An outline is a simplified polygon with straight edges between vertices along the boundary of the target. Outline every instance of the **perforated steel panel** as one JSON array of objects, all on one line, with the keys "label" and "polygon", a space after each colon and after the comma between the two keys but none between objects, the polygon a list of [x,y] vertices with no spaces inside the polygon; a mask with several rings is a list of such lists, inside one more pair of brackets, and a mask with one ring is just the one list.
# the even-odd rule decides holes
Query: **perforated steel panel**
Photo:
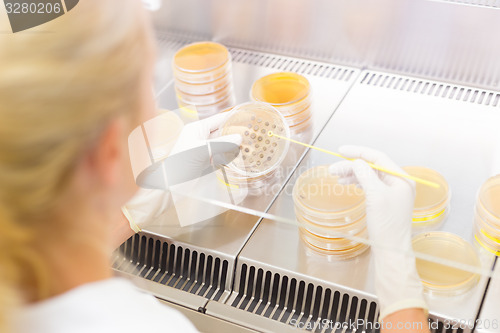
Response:
[{"label": "perforated steel panel", "polygon": [[500,93],[477,88],[460,86],[415,78],[404,77],[390,74],[369,72],[365,72],[360,82],[363,85],[378,87],[392,90],[409,92],[417,94],[437,97],[471,103],[480,105],[497,107],[500,99]]},{"label": "perforated steel panel", "polygon": [[[335,330],[335,323],[344,323],[355,322],[359,319],[363,319],[363,323],[375,323],[378,317],[377,304],[372,300],[311,282],[307,279],[300,278],[288,273],[280,274],[243,264],[239,273],[239,285],[227,303],[234,307],[251,313],[278,321],[284,324],[303,328],[314,327],[313,332],[330,332]],[[356,325],[356,329],[368,332],[373,332],[365,325]]]},{"label": "perforated steel panel", "polygon": [[[336,265],[334,274],[327,279],[315,273],[324,270],[325,263],[317,258],[309,259],[300,252],[301,245],[295,242],[296,230],[292,228],[273,234],[272,225],[255,217],[236,215],[227,219],[209,221],[198,226],[184,229],[162,223],[131,239],[121,247],[122,253],[115,257],[114,266],[117,271],[128,272],[159,285],[166,285],[186,293],[202,297],[209,303],[200,303],[201,309],[212,309],[211,315],[225,317],[224,307],[209,306],[214,303],[231,308],[234,315],[243,314],[239,323],[249,327],[260,327],[257,322],[265,320],[289,327],[291,322],[312,323],[317,332],[330,330],[317,324],[323,319],[341,322],[350,319],[376,320],[378,310],[370,282],[364,282],[357,278],[346,280],[342,278],[348,272],[357,276],[364,276],[371,271],[368,253],[353,261]],[[403,111],[418,104],[422,111],[413,113],[416,118],[428,116],[434,119],[443,109],[451,115],[449,119],[475,112],[483,121],[489,112],[498,112],[500,94],[494,91],[381,72],[363,71],[337,65],[235,48],[230,48],[234,64],[238,102],[247,101],[249,88],[255,78],[276,71],[293,71],[308,76],[315,85],[318,108],[322,113],[317,115],[314,127],[313,142],[326,147],[337,142],[330,134],[347,139],[352,128],[345,120],[362,110],[383,120],[386,108],[398,108]],[[170,59],[176,50],[186,44],[186,40],[160,36],[159,49],[161,56],[157,68],[157,92],[161,108],[176,108],[170,69]],[[431,319],[438,322],[437,332],[462,332],[461,329],[445,328],[443,320],[454,316],[441,311],[449,301],[438,300],[440,310],[431,314]],[[293,211],[274,197],[259,197],[252,204],[255,209],[267,211],[271,203],[276,202],[270,212],[275,213],[277,208]],[[481,292],[479,288],[466,296],[471,317],[477,315],[476,301]],[[291,269],[268,261],[271,257],[289,261],[298,256],[300,264]],[[449,226],[451,231],[467,236],[468,227],[461,222]],[[493,167],[488,165],[476,168],[478,174],[470,176],[468,181],[476,181]],[[275,251],[269,250],[281,240],[293,241],[290,248],[285,246]],[[295,169],[303,156],[304,149],[294,156]],[[426,156],[424,148],[414,150],[413,156]],[[473,127],[463,134],[475,140],[478,136],[467,132],[478,129]],[[357,131],[367,124],[366,134],[376,123],[367,121]],[[255,244],[263,252],[261,257],[253,253]],[[377,145],[378,139],[371,138],[370,145]],[[468,201],[465,205],[457,204],[462,209],[471,205]],[[324,127],[328,120],[336,126]],[[265,252],[262,243],[271,246]],[[485,156],[483,146],[478,156]],[[263,234],[267,235],[267,239],[258,239]],[[330,118],[339,104],[339,110]],[[465,221],[466,211],[460,221]],[[409,160],[404,156],[403,164]],[[454,304],[462,304],[455,299]]]},{"label": "perforated steel panel", "polygon": [[[117,272],[125,272],[131,276],[150,282],[145,288],[153,286],[166,286],[211,300],[223,302],[231,292],[237,256],[260,221],[259,217],[231,211],[217,217],[192,226],[182,228],[178,227],[176,211],[171,208],[165,215],[148,224],[143,233],[130,239],[121,248],[122,252],[116,255],[114,265]],[[358,76],[360,71],[349,67],[233,48],[229,48],[233,58],[233,72],[236,98],[238,103],[248,102],[251,84],[259,77],[278,71],[295,71],[307,77],[312,86],[313,120],[308,133],[310,140],[317,136]],[[158,47],[159,58],[156,68],[156,85],[155,89],[160,109],[177,109],[171,66],[171,59],[177,50],[192,41],[173,36],[159,34]],[[304,153],[303,147],[291,147],[285,161],[286,171],[280,175],[277,190],[282,186]],[[276,193],[270,193],[249,198],[245,205],[262,212],[267,210],[275,198]],[[155,288],[155,295],[176,302],[170,298],[170,291]],[[186,306],[204,309],[205,303],[196,299]]]},{"label": "perforated steel panel", "polygon": [[113,268],[119,271],[139,276],[152,281],[209,299],[220,300],[226,290],[230,288],[229,282],[228,261],[224,259],[172,244],[158,237],[142,234],[136,234],[119,247],[113,259]]}]

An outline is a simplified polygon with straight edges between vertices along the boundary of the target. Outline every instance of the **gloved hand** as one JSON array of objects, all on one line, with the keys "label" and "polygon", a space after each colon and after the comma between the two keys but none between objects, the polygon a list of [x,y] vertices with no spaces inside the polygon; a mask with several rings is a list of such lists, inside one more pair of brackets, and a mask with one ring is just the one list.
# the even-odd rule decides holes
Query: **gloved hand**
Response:
[{"label": "gloved hand", "polygon": [[168,209],[170,202],[170,194],[167,187],[198,178],[214,171],[221,164],[227,162],[224,158],[231,159],[227,156],[235,156],[239,153],[239,149],[242,140],[241,136],[236,134],[210,139],[211,135],[221,126],[228,114],[218,114],[209,118],[188,124],[183,128],[179,137],[168,157],[141,172],[137,178],[137,184],[143,188],[121,209],[128,220],[133,230],[139,233],[144,225],[158,217],[163,212]]},{"label": "gloved hand", "polygon": [[373,149],[356,146],[344,146],[339,149],[339,153],[356,161],[343,161],[332,165],[329,170],[332,174],[340,176],[339,183],[348,184],[359,184],[363,189],[366,196],[367,226],[370,239],[374,244],[371,249],[375,265],[375,287],[381,308],[380,319],[400,310],[411,308],[423,308],[427,313],[427,306],[423,298],[423,288],[417,272],[411,242],[412,215],[415,196],[415,183],[410,180],[379,172],[371,168],[365,161],[402,173],[406,173],[402,169],[384,154]]}]

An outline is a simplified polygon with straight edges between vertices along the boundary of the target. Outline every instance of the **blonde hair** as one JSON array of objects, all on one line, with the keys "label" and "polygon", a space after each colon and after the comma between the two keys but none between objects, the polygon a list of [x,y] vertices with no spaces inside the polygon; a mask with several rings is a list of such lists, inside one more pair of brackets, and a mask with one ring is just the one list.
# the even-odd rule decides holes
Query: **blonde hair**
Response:
[{"label": "blonde hair", "polygon": [[15,34],[0,34],[0,331],[6,327],[5,315],[11,307],[22,302],[19,286],[23,265],[43,277],[43,262],[30,247],[43,223],[44,228],[50,228],[50,221],[45,217],[50,214],[66,185],[79,156],[103,130],[110,119],[120,113],[136,113],[139,105],[139,86],[144,68],[144,57],[153,44],[148,23],[139,0],[82,0],[74,9],[58,19],[29,31]]}]

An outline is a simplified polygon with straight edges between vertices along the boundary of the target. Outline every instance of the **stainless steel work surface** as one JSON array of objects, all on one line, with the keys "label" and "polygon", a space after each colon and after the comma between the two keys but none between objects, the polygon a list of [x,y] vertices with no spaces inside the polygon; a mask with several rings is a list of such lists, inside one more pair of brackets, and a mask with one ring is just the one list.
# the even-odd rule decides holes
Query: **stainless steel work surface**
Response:
[{"label": "stainless steel work surface", "polygon": [[[455,233],[472,242],[473,212],[476,193],[482,182],[495,172],[498,166],[494,156],[500,142],[497,128],[500,123],[499,95],[493,92],[377,72],[363,72],[315,143],[316,146],[336,151],[341,144],[364,145],[384,151],[400,165],[422,165],[437,169],[448,181],[452,190],[451,214],[439,229]],[[373,268],[369,252],[349,261],[328,261],[326,257],[312,252],[301,241],[296,226],[265,219],[260,224],[238,258],[237,270],[241,270],[243,265],[300,277],[317,285],[336,288],[359,295],[374,297]],[[443,319],[475,319],[484,293],[487,277],[482,277],[477,285],[465,294],[453,297],[426,296],[432,316]],[[310,150],[270,209],[269,213],[294,220],[292,189],[298,175],[312,166],[337,162],[338,158],[317,151]],[[492,268],[493,257],[484,251],[478,250],[485,270]],[[237,271],[237,276],[244,275]]]},{"label": "stainless steel work surface", "polygon": [[[127,258],[118,256],[115,261],[119,267],[129,267],[127,259],[131,256],[133,269],[143,273],[144,278],[167,284],[210,299],[224,300],[225,296],[219,293],[220,289],[230,292],[236,257],[260,220],[259,215],[267,210],[294,169],[304,152],[304,147],[296,146],[290,149],[280,171],[279,176],[273,186],[257,196],[248,196],[238,206],[254,210],[252,215],[233,210],[190,226],[180,227],[178,220],[178,214],[172,204],[166,212],[143,228],[143,232],[122,246]],[[267,74],[280,71],[294,71],[306,76],[311,83],[313,122],[312,127],[294,138],[310,142],[317,136],[355,81],[360,70],[335,65],[254,52],[238,49],[230,49],[233,59],[233,77],[235,93],[237,103],[248,102],[250,87],[256,79]],[[188,42],[159,36],[159,58],[156,68],[155,89],[159,108],[175,110],[177,105],[170,66],[174,52]],[[200,208],[193,204],[189,209],[195,210]],[[214,187],[214,191],[225,187],[220,184],[218,188]]]},{"label": "stainless steel work surface", "polygon": [[170,302],[162,301],[160,302],[169,308],[173,308],[181,313],[191,321],[198,331],[205,333],[218,333],[222,332],[241,333],[254,333],[259,332],[238,325],[231,321],[227,321],[201,312],[195,311],[185,307]]},{"label": "stainless steel work surface", "polygon": [[240,311],[228,305],[211,301],[206,305],[206,314],[212,316],[226,320],[245,327],[249,327],[259,332],[269,332],[292,333],[297,331],[294,327],[285,327],[279,323],[271,319],[253,316],[247,312]]},{"label": "stainless steel work surface", "polygon": [[480,315],[476,323],[476,332],[484,333],[487,332],[500,332],[500,264],[497,259],[493,276],[488,287],[483,304]]},{"label": "stainless steel work surface", "polygon": [[[341,101],[356,78],[359,70],[279,56],[259,53],[236,49],[231,49],[233,60],[233,77],[235,93],[237,103],[248,102],[251,85],[256,79],[267,74],[285,70],[298,72],[307,77],[311,84],[313,107],[313,124],[311,129],[299,136],[303,139],[309,140],[318,135],[320,131]],[[175,212],[172,208],[160,218],[149,225],[145,231],[159,235],[163,235],[183,243],[236,256],[259,217],[232,212],[228,212],[220,216],[190,227],[179,227],[176,219]],[[261,212],[265,212],[283,184],[296,165],[304,150],[302,146],[292,146],[283,165],[279,178],[271,190],[257,196],[248,196],[240,205]],[[173,75],[166,67],[170,65],[172,56],[176,52],[171,48],[179,48],[185,43],[173,42],[168,39],[160,39],[160,57],[157,68],[164,76]],[[178,108],[173,84],[171,78],[164,87],[155,89],[160,92],[158,99],[159,107],[172,110]]]}]

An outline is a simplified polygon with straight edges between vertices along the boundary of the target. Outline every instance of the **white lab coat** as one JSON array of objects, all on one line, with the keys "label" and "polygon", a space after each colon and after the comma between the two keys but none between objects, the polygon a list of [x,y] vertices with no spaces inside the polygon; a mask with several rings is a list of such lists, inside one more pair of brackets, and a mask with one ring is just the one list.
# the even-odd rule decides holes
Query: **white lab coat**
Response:
[{"label": "white lab coat", "polygon": [[178,312],[158,302],[153,296],[140,292],[129,281],[119,278],[112,278],[107,280],[86,284],[55,297],[20,309],[13,317],[13,332],[20,333],[126,333],[151,332],[197,332],[191,322]]}]

